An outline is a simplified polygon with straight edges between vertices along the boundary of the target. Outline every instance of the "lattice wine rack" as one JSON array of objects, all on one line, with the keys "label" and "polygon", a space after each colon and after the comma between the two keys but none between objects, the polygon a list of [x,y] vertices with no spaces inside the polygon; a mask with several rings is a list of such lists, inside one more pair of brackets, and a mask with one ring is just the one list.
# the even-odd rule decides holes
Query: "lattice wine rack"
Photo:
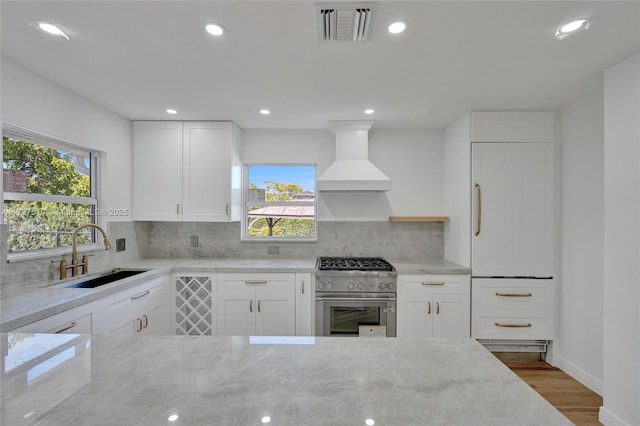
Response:
[{"label": "lattice wine rack", "polygon": [[212,295],[213,282],[211,276],[177,276],[175,281],[176,291],[175,308],[176,306],[176,335],[212,335],[213,326],[212,307],[213,300]]}]

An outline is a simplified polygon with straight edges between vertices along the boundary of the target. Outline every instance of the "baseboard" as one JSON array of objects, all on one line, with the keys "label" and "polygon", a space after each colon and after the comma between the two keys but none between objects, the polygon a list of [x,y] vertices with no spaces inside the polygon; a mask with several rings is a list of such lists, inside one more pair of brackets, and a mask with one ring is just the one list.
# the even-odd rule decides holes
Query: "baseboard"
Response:
[{"label": "baseboard", "polygon": [[599,409],[599,422],[606,426],[631,426],[631,424],[627,423],[613,414],[612,412],[608,410],[603,406]]},{"label": "baseboard", "polygon": [[563,358],[564,357],[558,357],[556,366],[594,392],[601,396],[603,395],[603,382],[579,367]]}]

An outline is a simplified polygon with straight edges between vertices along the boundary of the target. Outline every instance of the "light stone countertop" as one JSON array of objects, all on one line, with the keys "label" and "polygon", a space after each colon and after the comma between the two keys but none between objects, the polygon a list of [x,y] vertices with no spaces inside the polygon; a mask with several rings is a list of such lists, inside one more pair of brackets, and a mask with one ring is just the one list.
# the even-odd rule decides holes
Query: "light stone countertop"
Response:
[{"label": "light stone countertop", "polygon": [[[190,272],[195,273],[218,272],[272,272],[277,271],[314,273],[316,258],[300,259],[234,259],[224,258],[222,259],[148,259],[136,260],[129,264],[122,264],[117,267],[149,269],[148,272],[113,283],[92,289],[66,288],[49,287],[62,283],[59,281],[10,287],[3,289],[0,295],[0,332],[7,332],[47,317],[132,287],[155,277],[173,273]],[[418,262],[398,262],[388,259],[396,268],[399,274],[469,274],[469,269],[443,259],[434,258]]]},{"label": "light stone countertop", "polygon": [[[7,425],[85,425],[152,426],[165,424],[197,426],[214,425],[364,425],[373,421],[376,426],[449,425],[546,425],[568,425],[573,424],[478,343],[471,339],[349,338],[339,337],[246,337],[35,335],[1,334],[6,355],[2,376],[2,406],[0,416]],[[178,416],[173,422],[168,420],[171,415]]]}]

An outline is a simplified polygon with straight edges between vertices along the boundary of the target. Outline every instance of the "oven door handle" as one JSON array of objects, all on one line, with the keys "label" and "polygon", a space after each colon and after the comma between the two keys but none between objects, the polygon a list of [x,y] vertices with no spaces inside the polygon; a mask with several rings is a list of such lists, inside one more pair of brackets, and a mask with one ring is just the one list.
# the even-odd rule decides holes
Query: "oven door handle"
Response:
[{"label": "oven door handle", "polygon": [[385,298],[356,298],[334,297],[316,297],[316,301],[337,301],[342,302],[346,301],[351,302],[377,302],[392,301],[396,301],[398,298],[383,297]]}]

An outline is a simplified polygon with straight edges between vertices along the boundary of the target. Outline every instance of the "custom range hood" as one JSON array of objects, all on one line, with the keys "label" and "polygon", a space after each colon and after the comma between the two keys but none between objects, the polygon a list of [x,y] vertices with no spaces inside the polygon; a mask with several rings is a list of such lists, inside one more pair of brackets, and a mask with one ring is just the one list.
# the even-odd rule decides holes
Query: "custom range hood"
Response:
[{"label": "custom range hood", "polygon": [[336,160],[317,180],[317,191],[387,191],[391,189],[391,180],[368,160],[368,132],[374,122],[370,121],[329,121],[336,138]]}]

